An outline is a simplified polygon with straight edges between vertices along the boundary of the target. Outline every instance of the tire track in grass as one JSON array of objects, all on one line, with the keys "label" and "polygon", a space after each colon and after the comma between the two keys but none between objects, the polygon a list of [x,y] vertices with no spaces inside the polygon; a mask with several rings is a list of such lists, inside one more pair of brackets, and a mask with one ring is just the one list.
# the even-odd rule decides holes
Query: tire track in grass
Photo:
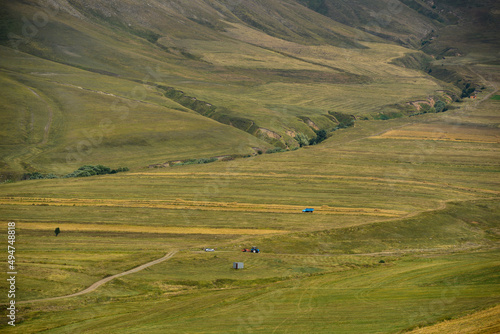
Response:
[{"label": "tire track in grass", "polygon": [[176,250],[166,254],[166,255],[160,258],[139,266],[124,272],[107,277],[96,282],[87,288],[79,292],[68,295],[56,297],[45,298],[41,299],[24,301],[20,301],[19,303],[25,303],[40,302],[57,300],[69,298],[83,295],[94,291],[101,286],[110,281],[116,278],[124,276],[141,271],[151,266],[158,264],[167,260],[173,257],[178,251]]},{"label": "tire track in grass", "polygon": [[45,103],[49,112],[49,115],[47,123],[44,128],[44,133],[43,138],[39,145],[43,146],[47,144],[48,143],[50,130],[53,122],[53,117],[54,113],[52,108],[49,103],[45,100],[36,92],[32,89],[28,87],[29,90],[40,100]]}]

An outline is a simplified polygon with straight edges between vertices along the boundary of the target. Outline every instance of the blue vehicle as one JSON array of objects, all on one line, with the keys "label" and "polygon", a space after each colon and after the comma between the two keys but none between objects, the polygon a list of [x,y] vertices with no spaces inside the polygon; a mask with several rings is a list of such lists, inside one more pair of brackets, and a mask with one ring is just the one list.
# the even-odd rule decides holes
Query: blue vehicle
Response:
[{"label": "blue vehicle", "polygon": [[312,213],[314,212],[314,208],[305,208],[307,209],[303,209],[302,212],[305,213]]},{"label": "blue vehicle", "polygon": [[256,248],[258,247],[253,247],[250,249],[242,249],[242,252],[260,253],[260,249]]}]

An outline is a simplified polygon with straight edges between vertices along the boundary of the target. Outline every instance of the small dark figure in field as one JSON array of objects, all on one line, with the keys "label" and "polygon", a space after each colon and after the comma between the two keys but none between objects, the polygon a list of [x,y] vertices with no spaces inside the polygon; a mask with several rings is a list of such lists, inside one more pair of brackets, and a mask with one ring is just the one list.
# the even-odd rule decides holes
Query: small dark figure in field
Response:
[{"label": "small dark figure in field", "polygon": [[61,228],[57,227],[54,232],[55,232],[55,236],[57,237],[60,232],[60,229]]}]

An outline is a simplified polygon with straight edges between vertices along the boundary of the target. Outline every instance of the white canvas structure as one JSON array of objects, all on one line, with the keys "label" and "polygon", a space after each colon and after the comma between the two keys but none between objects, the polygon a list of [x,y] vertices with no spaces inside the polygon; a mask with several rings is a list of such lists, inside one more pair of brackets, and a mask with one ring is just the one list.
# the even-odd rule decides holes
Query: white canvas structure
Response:
[{"label": "white canvas structure", "polygon": [[233,269],[243,269],[244,267],[244,263],[242,262],[234,262],[233,265]]}]

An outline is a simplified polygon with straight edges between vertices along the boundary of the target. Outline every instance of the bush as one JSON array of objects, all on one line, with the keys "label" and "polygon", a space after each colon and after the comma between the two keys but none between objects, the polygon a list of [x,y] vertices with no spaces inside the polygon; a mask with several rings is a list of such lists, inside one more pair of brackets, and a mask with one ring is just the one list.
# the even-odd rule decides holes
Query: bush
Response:
[{"label": "bush", "polygon": [[430,106],[430,105],[426,103],[422,103],[421,105],[420,103],[421,109],[421,113],[434,113],[436,112],[435,108]]},{"label": "bush", "polygon": [[87,177],[91,176],[100,175],[113,174],[124,171],[130,170],[126,167],[122,167],[115,170],[111,170],[111,168],[101,165],[91,166],[93,165],[84,165],[73,172],[68,174],[64,176],[64,178],[83,177]]},{"label": "bush", "polygon": [[475,91],[475,88],[470,86],[472,85],[469,83],[467,83],[464,87],[462,91],[461,98],[467,98],[471,96]]},{"label": "bush", "polygon": [[214,162],[218,160],[218,158],[212,157],[213,158],[208,158],[192,159],[186,160],[182,162],[175,164],[175,166],[189,165],[198,164],[204,164]]},{"label": "bush", "polygon": [[22,179],[25,180],[31,180],[40,179],[44,179],[44,175],[38,172],[33,172],[35,173],[27,173],[23,175]]},{"label": "bush", "polygon": [[346,114],[341,113],[339,112],[335,112],[329,111],[328,113],[336,118],[339,123],[338,128],[345,128],[349,127],[354,126],[355,119],[354,116]]},{"label": "bush", "polygon": [[309,143],[310,139],[305,134],[301,133],[297,133],[297,136],[296,134],[295,139],[298,143],[300,147],[306,146],[310,144]]},{"label": "bush", "polygon": [[267,154],[279,153],[287,151],[284,149],[279,147],[275,147],[277,148],[270,149],[265,152]]},{"label": "bush", "polygon": [[[87,177],[96,175],[115,174],[115,173],[129,171],[129,167],[121,167],[115,170],[111,170],[111,168],[101,165],[91,166],[93,165],[85,165],[70,173],[66,175],[62,177],[66,178],[79,177]],[[61,177],[51,173],[45,175],[39,172],[35,172],[33,173],[27,173],[22,176],[22,180],[48,179],[55,179]]]},{"label": "bush", "polygon": [[436,102],[434,107],[436,112],[436,113],[443,112],[447,110],[446,105],[446,103],[440,100]]},{"label": "bush", "polygon": [[315,131],[317,136],[309,141],[310,146],[311,145],[315,145],[318,144],[327,139],[327,132],[324,130],[318,130],[320,131]]}]

